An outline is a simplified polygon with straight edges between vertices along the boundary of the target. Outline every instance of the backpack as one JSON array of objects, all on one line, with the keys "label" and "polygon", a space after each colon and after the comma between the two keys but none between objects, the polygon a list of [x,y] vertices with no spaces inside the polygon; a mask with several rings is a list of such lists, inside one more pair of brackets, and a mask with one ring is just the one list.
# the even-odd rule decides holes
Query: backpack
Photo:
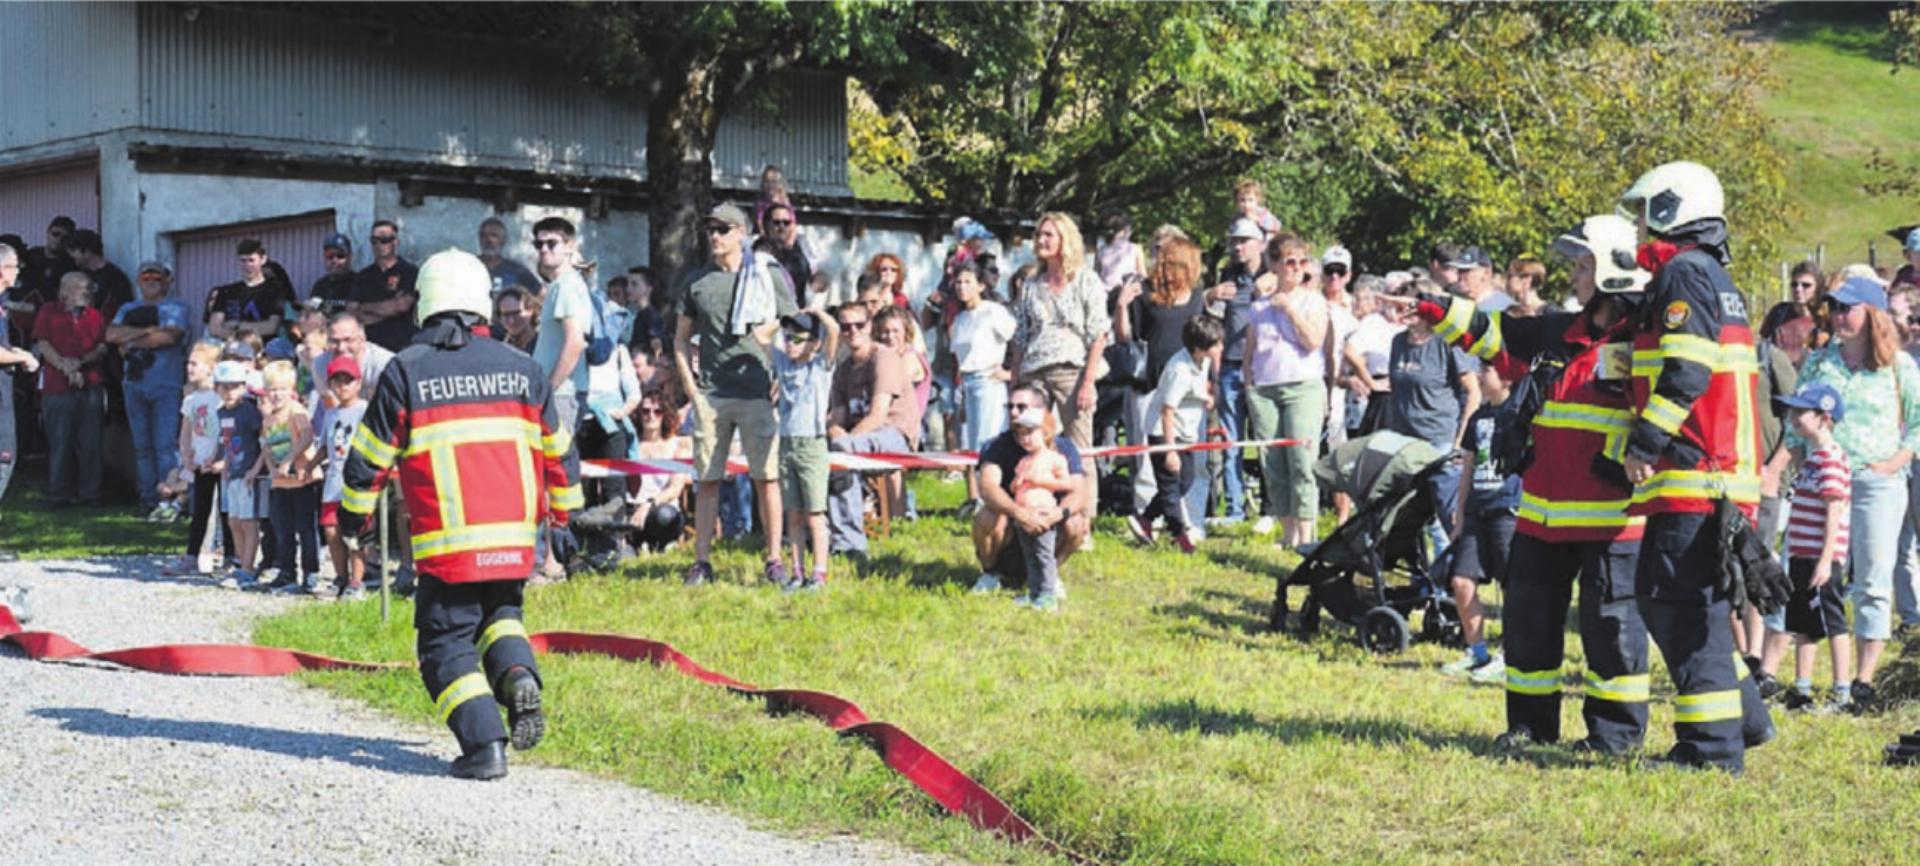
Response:
[{"label": "backpack", "polygon": [[606,363],[612,358],[616,344],[611,323],[607,311],[608,301],[603,290],[590,288],[589,293],[592,309],[592,319],[587,338],[588,342],[584,354],[588,366],[596,366]]}]

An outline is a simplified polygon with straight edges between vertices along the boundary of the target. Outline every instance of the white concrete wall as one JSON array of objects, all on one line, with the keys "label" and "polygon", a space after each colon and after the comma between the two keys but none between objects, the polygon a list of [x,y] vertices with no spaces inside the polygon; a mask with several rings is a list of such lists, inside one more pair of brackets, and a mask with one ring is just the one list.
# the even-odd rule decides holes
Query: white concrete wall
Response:
[{"label": "white concrete wall", "polygon": [[497,216],[506,224],[509,244],[506,254],[531,268],[536,260],[532,246],[531,226],[547,216],[560,216],[574,223],[580,234],[582,255],[600,263],[599,276],[602,281],[648,261],[647,215],[644,211],[610,210],[603,220],[588,219],[584,207],[523,203],[513,212],[496,214],[490,202],[478,199],[446,196],[428,196],[419,207],[400,207],[398,185],[384,182],[378,187],[374,208],[380,217],[394,220],[401,228],[403,241],[402,255],[417,263],[434,253],[449,247],[476,250],[478,225],[489,216]]}]

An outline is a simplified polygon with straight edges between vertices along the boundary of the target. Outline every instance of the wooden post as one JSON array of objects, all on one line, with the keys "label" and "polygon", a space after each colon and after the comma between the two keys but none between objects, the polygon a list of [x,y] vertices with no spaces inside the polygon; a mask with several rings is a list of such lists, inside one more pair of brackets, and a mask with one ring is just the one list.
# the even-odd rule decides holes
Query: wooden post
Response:
[{"label": "wooden post", "polygon": [[893,506],[891,494],[891,484],[895,474],[898,470],[877,475],[880,498],[880,505],[881,533],[883,538],[890,538],[891,511]]}]

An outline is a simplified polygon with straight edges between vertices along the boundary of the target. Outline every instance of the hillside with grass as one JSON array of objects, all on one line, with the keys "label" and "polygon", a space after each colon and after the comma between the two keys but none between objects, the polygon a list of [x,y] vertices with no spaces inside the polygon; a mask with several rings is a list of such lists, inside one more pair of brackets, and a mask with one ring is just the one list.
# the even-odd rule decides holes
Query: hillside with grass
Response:
[{"label": "hillside with grass", "polygon": [[1909,178],[1920,173],[1920,78],[1920,69],[1893,70],[1886,4],[1798,3],[1783,5],[1761,34],[1775,43],[1777,83],[1764,104],[1777,120],[1777,135],[1788,157],[1788,196],[1798,204],[1782,246],[1790,256],[1809,256],[1824,243],[1828,265],[1868,260],[1868,243],[1874,244],[1881,264],[1898,261],[1899,249],[1886,230],[1920,221],[1920,201],[1901,195],[1869,195],[1866,186],[1888,177],[1869,167],[1876,155],[1906,168]]}]

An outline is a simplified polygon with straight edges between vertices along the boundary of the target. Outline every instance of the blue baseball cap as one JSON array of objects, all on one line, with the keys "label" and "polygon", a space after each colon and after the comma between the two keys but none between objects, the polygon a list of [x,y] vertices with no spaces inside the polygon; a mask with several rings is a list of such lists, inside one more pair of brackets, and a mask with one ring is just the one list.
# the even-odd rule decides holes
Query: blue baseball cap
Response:
[{"label": "blue baseball cap", "polygon": [[345,234],[336,232],[328,237],[323,243],[323,250],[328,249],[338,249],[344,252],[351,253],[353,248],[350,240]]},{"label": "blue baseball cap", "polygon": [[1888,297],[1884,287],[1876,280],[1862,276],[1848,278],[1837,290],[1828,294],[1827,300],[1831,302],[1851,306],[1864,304],[1884,311],[1888,310]]},{"label": "blue baseball cap", "polygon": [[1780,406],[1797,409],[1819,411],[1829,416],[1833,421],[1838,422],[1844,419],[1844,404],[1840,394],[1833,386],[1824,382],[1814,382],[1803,385],[1793,394],[1775,397],[1775,402]]}]

